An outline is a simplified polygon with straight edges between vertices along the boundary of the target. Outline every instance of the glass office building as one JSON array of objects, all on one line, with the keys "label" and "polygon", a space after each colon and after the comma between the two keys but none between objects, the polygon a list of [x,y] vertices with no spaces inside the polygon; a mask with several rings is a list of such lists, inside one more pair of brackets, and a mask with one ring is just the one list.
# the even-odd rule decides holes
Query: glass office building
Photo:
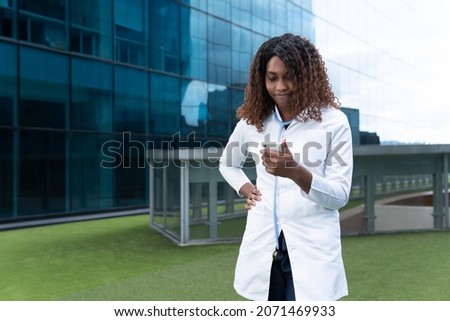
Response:
[{"label": "glass office building", "polygon": [[268,37],[290,31],[315,39],[311,1],[299,1],[157,0],[0,0],[0,223],[16,221],[148,207],[148,171],[145,158],[146,148],[173,147],[196,144],[224,144],[236,121],[235,110],[242,100],[251,58],[256,49]]}]

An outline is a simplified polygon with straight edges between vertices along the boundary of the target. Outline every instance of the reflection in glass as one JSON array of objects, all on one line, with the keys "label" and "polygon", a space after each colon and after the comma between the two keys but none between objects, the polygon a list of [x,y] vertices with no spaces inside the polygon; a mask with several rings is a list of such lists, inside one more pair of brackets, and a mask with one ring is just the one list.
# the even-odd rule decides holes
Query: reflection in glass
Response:
[{"label": "reflection in glass", "polygon": [[13,136],[13,131],[8,129],[0,129],[0,219],[5,218],[12,217],[13,205]]},{"label": "reflection in glass", "polygon": [[251,40],[251,32],[247,30],[233,26],[232,25],[231,50],[231,64],[232,86],[238,86],[244,88],[248,80],[248,71],[251,61],[253,55],[252,51]]},{"label": "reflection in glass", "polygon": [[102,145],[110,139],[110,136],[94,134],[85,134],[77,133],[72,135],[70,147],[71,159],[70,173],[71,183],[71,190],[70,194],[72,211],[85,211],[112,208],[114,196],[113,190],[114,186],[113,181],[114,170],[100,166],[101,162],[104,158],[102,154]]},{"label": "reflection in glass", "polygon": [[181,57],[182,69],[181,71],[183,75],[205,81],[207,80],[207,30],[206,15],[200,12],[182,7],[181,10],[181,22],[182,26],[181,31]]},{"label": "reflection in glass", "polygon": [[13,15],[12,4],[10,0],[1,0],[0,3],[0,36],[7,37],[13,37]]},{"label": "reflection in glass", "polygon": [[32,1],[22,0],[18,0],[19,16],[19,39],[25,41],[48,46],[56,49],[67,50],[68,48],[68,41],[66,38],[65,26],[66,14],[66,1],[56,1],[36,0]]},{"label": "reflection in glass", "polygon": [[115,126],[114,130],[118,132],[129,132],[148,133],[149,128],[149,90],[148,73],[139,70],[116,66],[115,71],[115,87],[114,119]]},{"label": "reflection in glass", "polygon": [[112,131],[112,120],[113,116],[112,109],[112,65],[86,59],[76,58],[72,58],[72,91],[71,116],[71,128],[76,129],[94,130],[108,132]]},{"label": "reflection in glass", "polygon": [[208,104],[208,87],[207,83],[201,81],[195,80],[191,80],[185,88],[181,103],[181,114],[184,119],[185,123],[189,126],[196,127],[201,127],[207,122],[208,114],[207,108]]},{"label": "reflection in glass", "polygon": [[148,16],[147,14],[149,1],[139,0],[114,0],[115,16],[115,50],[116,60],[119,61],[138,65],[147,66],[148,64],[147,50],[148,28]]},{"label": "reflection in glass", "polygon": [[4,60],[10,63],[0,63],[0,125],[13,125],[13,113],[14,103],[16,96],[17,91],[16,89],[17,85],[16,56],[17,51],[15,46],[5,43],[0,43],[0,51],[2,56]]},{"label": "reflection in glass", "polygon": [[208,138],[211,139],[225,138],[229,135],[230,131],[229,125],[230,123],[230,92],[225,86],[210,84],[208,86],[209,97],[208,104],[208,109],[210,113],[208,127]]},{"label": "reflection in glass", "polygon": [[208,81],[211,83],[226,85],[230,83],[231,47],[231,27],[230,23],[212,17],[208,17]]},{"label": "reflection in glass", "polygon": [[63,213],[66,209],[66,174],[65,176],[66,152],[65,133],[57,132],[24,130],[20,134],[20,173],[19,202],[18,206],[19,216],[36,215],[40,215],[48,213]]},{"label": "reflection in glass", "polygon": [[188,82],[184,91],[181,103],[181,113],[184,120],[183,125],[183,134],[188,135],[195,132],[195,137],[203,139],[211,137],[219,137],[223,138],[228,135],[229,117],[229,92],[225,86],[213,84],[208,84],[204,82],[195,80]]},{"label": "reflection in glass", "polygon": [[[66,56],[52,52],[33,48],[21,47],[20,63],[21,65],[20,72],[21,81],[20,86],[19,123],[22,126],[53,128],[66,128],[66,107],[68,104],[69,91],[68,80],[68,59]],[[47,67],[52,65],[52,69]]]},{"label": "reflection in glass", "polygon": [[71,43],[71,50],[79,53],[111,59],[112,55],[111,45],[112,39],[112,3],[110,0],[106,1],[100,0],[78,0],[76,1],[71,1],[71,27],[70,31]]},{"label": "reflection in glass", "polygon": [[[0,0],[0,56],[7,62],[0,65],[0,155],[0,215],[35,215],[102,210],[112,208],[143,206],[147,203],[146,169],[141,166],[141,147],[132,149],[120,159],[131,164],[130,168],[105,169],[100,167],[102,144],[114,137],[123,144],[121,133],[132,133],[133,141],[127,143],[134,148],[149,139],[157,148],[168,140],[185,139],[192,133],[203,143],[225,142],[237,120],[235,110],[242,103],[251,58],[258,48],[268,37],[288,30],[311,36],[315,31],[311,13],[303,12],[310,0],[286,2],[282,0],[262,1],[142,0]],[[166,213],[165,221],[179,225],[179,214],[172,214],[180,208],[178,203]],[[179,198],[179,191],[170,191],[168,204],[175,204]],[[170,172],[170,180],[179,180],[179,172]],[[12,165],[20,175],[14,179]],[[13,186],[19,186],[13,196]]]},{"label": "reflection in glass", "polygon": [[151,76],[151,96],[150,123],[151,125],[150,130],[152,134],[163,134],[173,135],[180,132],[180,119],[181,115],[180,108],[180,80],[177,78],[153,73]]},{"label": "reflection in glass", "polygon": [[152,16],[150,30],[151,28],[151,53],[150,57],[151,61],[151,67],[155,69],[174,73],[178,73],[180,69],[180,50],[179,13],[180,9],[179,5],[171,1],[161,0],[154,0],[150,2],[151,17]]},{"label": "reflection in glass", "polygon": [[146,185],[148,174],[146,170],[146,141],[144,138],[134,135],[123,134],[117,138],[122,141],[122,161],[121,165],[114,169],[115,177],[115,206],[145,206],[148,191]]}]

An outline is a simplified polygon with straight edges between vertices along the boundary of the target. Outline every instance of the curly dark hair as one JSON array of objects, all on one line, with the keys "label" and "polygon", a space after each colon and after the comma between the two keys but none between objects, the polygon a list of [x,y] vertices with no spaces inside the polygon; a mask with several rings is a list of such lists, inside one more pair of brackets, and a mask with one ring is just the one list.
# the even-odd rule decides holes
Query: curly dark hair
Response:
[{"label": "curly dark hair", "polygon": [[263,131],[263,122],[274,110],[275,103],[269,94],[265,85],[266,69],[268,61],[274,56],[278,56],[284,63],[288,71],[288,75],[292,80],[294,85],[293,100],[293,107],[297,113],[296,118],[301,121],[312,119],[321,122],[321,110],[326,107],[340,108],[340,102],[334,95],[328,77],[324,62],[316,47],[307,39],[300,36],[288,33],[281,36],[271,38],[262,44],[253,58],[250,68],[249,81],[245,90],[244,102],[237,110],[238,118],[246,120],[248,124],[254,125],[259,131]]}]

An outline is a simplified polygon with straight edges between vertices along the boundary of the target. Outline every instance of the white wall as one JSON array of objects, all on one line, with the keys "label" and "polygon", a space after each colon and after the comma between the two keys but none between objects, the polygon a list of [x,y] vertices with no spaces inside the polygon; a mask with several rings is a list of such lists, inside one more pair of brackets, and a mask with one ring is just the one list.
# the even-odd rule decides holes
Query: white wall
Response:
[{"label": "white wall", "polygon": [[397,230],[420,229],[428,229],[433,228],[433,207],[425,206],[409,206],[387,205],[375,205],[375,213],[376,217],[375,222],[375,231],[392,231]]}]

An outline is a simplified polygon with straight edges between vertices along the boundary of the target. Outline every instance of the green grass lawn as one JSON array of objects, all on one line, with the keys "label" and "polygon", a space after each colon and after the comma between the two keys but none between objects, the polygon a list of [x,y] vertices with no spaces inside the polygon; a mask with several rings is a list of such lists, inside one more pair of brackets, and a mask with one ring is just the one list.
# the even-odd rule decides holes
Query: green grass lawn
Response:
[{"label": "green grass lawn", "polygon": [[[149,228],[147,215],[133,216],[0,232],[0,300],[226,300],[241,300],[232,287],[235,262],[239,244],[228,244],[182,247],[177,246]],[[343,250],[350,293],[344,300],[450,300],[450,231],[343,237]]]}]

